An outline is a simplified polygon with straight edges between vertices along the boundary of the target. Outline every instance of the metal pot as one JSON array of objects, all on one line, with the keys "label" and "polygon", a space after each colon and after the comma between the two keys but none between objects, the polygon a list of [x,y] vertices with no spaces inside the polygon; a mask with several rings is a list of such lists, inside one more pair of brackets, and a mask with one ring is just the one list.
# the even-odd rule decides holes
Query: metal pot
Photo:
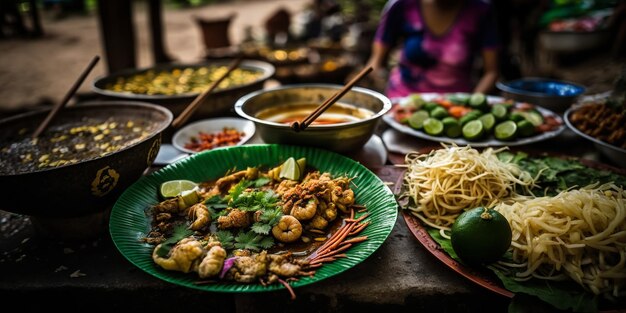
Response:
[{"label": "metal pot", "polygon": [[295,132],[289,124],[271,121],[257,117],[262,110],[277,106],[297,106],[309,104],[321,104],[341,89],[342,85],[322,84],[299,84],[280,87],[274,89],[257,91],[240,98],[235,105],[235,113],[255,123],[257,131],[265,143],[276,143],[311,146],[323,148],[337,152],[344,153],[357,151],[364,146],[374,133],[381,117],[391,109],[391,101],[382,94],[365,88],[355,87],[345,94],[338,102],[350,105],[359,108],[363,108],[373,112],[371,116],[352,121],[334,124],[318,125],[311,125],[303,131]]},{"label": "metal pot", "polygon": [[[130,117],[134,120],[146,120],[156,124],[149,134],[136,142],[109,154],[92,159],[71,164],[24,173],[0,175],[0,190],[2,190],[2,199],[0,209],[15,213],[47,218],[71,218],[91,215],[105,210],[112,205],[123,191],[138,179],[153,162],[160,148],[162,131],[170,125],[173,117],[172,113],[165,108],[147,103],[135,102],[94,102],[69,107],[62,110],[49,127],[79,120],[84,117],[119,116]],[[6,142],[21,130],[28,129],[25,136],[29,136],[47,114],[47,109],[10,117],[0,121],[0,142]]]},{"label": "metal pot", "polygon": [[[96,93],[111,99],[131,101],[143,101],[157,104],[166,107],[177,117],[198,95],[198,93],[190,93],[171,95],[154,95],[140,94],[125,92],[118,92],[106,89],[106,86],[115,82],[118,78],[131,76],[144,73],[148,71],[168,71],[176,69],[195,68],[210,66],[227,66],[233,61],[229,60],[217,60],[210,63],[205,63],[189,65],[179,64],[173,64],[157,66],[149,68],[125,70],[106,76],[98,78],[92,83],[92,90]],[[227,88],[214,90],[197,109],[193,116],[189,121],[197,120],[229,113],[237,99],[246,94],[256,90],[262,89],[265,82],[274,75],[275,69],[272,65],[266,62],[249,60],[243,60],[239,66],[240,68],[248,70],[261,72],[262,76],[252,82]]]}]

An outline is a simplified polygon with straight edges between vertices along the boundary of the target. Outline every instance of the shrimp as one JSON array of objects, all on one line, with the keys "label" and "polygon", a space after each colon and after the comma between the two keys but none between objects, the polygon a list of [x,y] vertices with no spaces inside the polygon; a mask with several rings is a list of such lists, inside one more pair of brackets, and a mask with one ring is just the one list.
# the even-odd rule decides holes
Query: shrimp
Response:
[{"label": "shrimp", "polygon": [[219,274],[222,268],[225,259],[227,255],[226,251],[220,246],[216,245],[216,246],[211,247],[207,254],[202,261],[198,267],[198,273],[201,278],[206,278],[215,276]]},{"label": "shrimp", "polygon": [[262,251],[261,253],[254,255],[237,257],[234,262],[233,267],[227,272],[227,277],[238,282],[251,283],[256,281],[267,274],[267,266],[268,260],[266,251]]},{"label": "shrimp", "polygon": [[218,228],[222,229],[235,228],[243,228],[249,226],[251,223],[251,217],[249,212],[243,211],[235,208],[230,210],[227,215],[218,217],[217,222]]},{"label": "shrimp", "polygon": [[294,277],[302,275],[308,275],[311,273],[302,271],[303,266],[309,265],[307,261],[303,261],[295,260],[292,258],[290,253],[279,255],[273,254],[267,255],[270,259],[269,270],[270,272],[283,277]]},{"label": "shrimp", "polygon": [[309,224],[309,226],[315,229],[323,230],[324,229],[328,226],[328,222],[326,219],[319,215],[316,215],[311,221]]},{"label": "shrimp", "polygon": [[297,201],[293,206],[291,210],[290,214],[298,220],[301,221],[309,220],[315,216],[317,210],[318,202],[317,198],[313,196],[312,198],[308,200],[307,204],[303,207],[301,206],[302,200]]},{"label": "shrimp", "polygon": [[155,263],[167,270],[178,271],[188,273],[193,270],[199,259],[205,252],[200,242],[192,238],[184,238],[171,249],[167,258],[163,258],[157,254],[163,244],[157,245],[153,251],[152,257]]},{"label": "shrimp", "polygon": [[350,189],[343,190],[340,186],[337,186],[333,189],[331,198],[333,203],[339,208],[342,212],[347,213],[349,212],[348,207],[354,204],[354,192]]},{"label": "shrimp", "polygon": [[215,188],[221,192],[227,191],[230,186],[244,178],[250,180],[256,179],[259,174],[259,168],[249,167],[245,170],[243,170],[218,179],[215,184]]},{"label": "shrimp", "polygon": [[188,212],[188,216],[190,219],[194,219],[193,223],[188,227],[192,230],[197,231],[201,229],[210,224],[211,220],[211,216],[210,215],[207,207],[202,203],[198,203],[189,208]]},{"label": "shrimp", "polygon": [[302,226],[300,222],[294,217],[289,215],[285,215],[280,218],[278,223],[272,229],[272,233],[274,237],[278,240],[282,242],[288,243],[293,242],[300,238],[302,234]]},{"label": "shrimp", "polygon": [[180,212],[180,209],[177,198],[171,198],[173,199],[168,199],[155,205],[153,208],[156,213],[176,213]]}]

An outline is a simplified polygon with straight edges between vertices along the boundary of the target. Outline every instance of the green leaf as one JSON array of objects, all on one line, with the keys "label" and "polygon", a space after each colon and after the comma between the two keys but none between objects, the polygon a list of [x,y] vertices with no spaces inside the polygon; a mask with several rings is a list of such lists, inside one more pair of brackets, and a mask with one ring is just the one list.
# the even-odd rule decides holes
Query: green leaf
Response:
[{"label": "green leaf", "polygon": [[598,298],[585,291],[579,286],[573,282],[559,282],[533,279],[522,282],[516,280],[509,274],[504,273],[496,268],[489,267],[498,277],[502,282],[507,290],[517,293],[522,293],[534,296],[542,300],[560,310],[571,310],[575,312],[598,312]]},{"label": "green leaf", "polygon": [[234,245],[235,239],[233,235],[230,231],[224,230],[220,230],[216,232],[217,241],[218,240],[219,241],[224,249],[230,249],[234,248]]},{"label": "green leaf", "polygon": [[428,232],[431,237],[444,249],[444,251],[454,259],[459,262],[461,262],[460,258],[457,256],[453,248],[450,240],[443,237],[441,235],[438,229],[432,228],[428,228]]},{"label": "green leaf", "polygon": [[187,228],[187,226],[182,224],[175,227],[172,236],[163,242],[160,247],[156,252],[159,257],[167,257],[172,248],[176,245],[176,243],[185,238],[192,235],[193,231]]},{"label": "green leaf", "polygon": [[267,235],[268,235],[272,227],[268,224],[257,222],[258,223],[255,223],[251,226],[251,230],[258,234]]},{"label": "green leaf", "polygon": [[253,181],[254,188],[255,187],[261,187],[267,184],[272,180],[266,177],[261,177]]},{"label": "green leaf", "polygon": [[265,236],[262,240],[259,241],[259,246],[263,249],[268,249],[274,246],[275,243],[273,237],[269,236]]}]

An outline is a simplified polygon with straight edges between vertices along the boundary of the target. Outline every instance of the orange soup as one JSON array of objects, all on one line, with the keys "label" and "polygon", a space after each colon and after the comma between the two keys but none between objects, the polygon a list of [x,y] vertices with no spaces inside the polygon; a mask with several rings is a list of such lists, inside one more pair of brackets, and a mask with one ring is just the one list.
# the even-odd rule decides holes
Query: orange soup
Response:
[{"label": "orange soup", "polygon": [[[287,105],[280,105],[265,109],[257,113],[255,117],[265,120],[279,123],[290,124],[295,121],[300,121],[307,116],[317,108],[320,104],[289,104]],[[337,124],[356,121],[368,118],[375,114],[370,110],[343,103],[335,103],[314,121],[311,125]]]}]

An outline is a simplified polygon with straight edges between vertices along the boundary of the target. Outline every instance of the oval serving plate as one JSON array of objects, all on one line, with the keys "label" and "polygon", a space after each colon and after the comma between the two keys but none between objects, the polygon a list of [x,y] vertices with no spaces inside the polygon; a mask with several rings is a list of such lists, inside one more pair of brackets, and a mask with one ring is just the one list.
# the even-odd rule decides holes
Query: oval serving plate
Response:
[{"label": "oval serving plate", "polygon": [[[251,121],[240,118],[234,118],[227,117],[223,118],[213,118],[201,120],[187,125],[182,128],[175,133],[172,138],[172,143],[174,147],[183,152],[191,154],[199,152],[184,147],[185,145],[191,141],[192,137],[198,137],[199,133],[201,132],[209,134],[220,132],[226,128],[235,129],[241,133],[244,133],[240,140],[234,145],[242,145],[251,139],[254,134],[256,129],[254,123]],[[223,147],[217,147],[210,150],[225,148]]]},{"label": "oval serving plate", "polygon": [[389,235],[397,219],[397,203],[391,190],[373,173],[357,162],[338,154],[329,151],[307,147],[279,145],[243,145],[198,153],[141,178],[124,192],[112,208],[109,225],[109,230],[114,244],[124,257],[143,271],[167,282],[195,289],[218,292],[258,292],[285,289],[280,283],[266,286],[259,284],[246,284],[223,282],[207,285],[194,284],[198,280],[198,276],[164,270],[156,265],[151,258],[153,246],[141,241],[150,231],[150,220],[145,210],[158,202],[157,189],[163,182],[175,179],[187,179],[198,182],[221,177],[228,169],[252,166],[273,166],[282,162],[289,157],[306,157],[308,165],[324,172],[353,177],[356,203],[365,205],[368,209],[370,225],[363,230],[362,235],[369,239],[345,251],[347,256],[320,267],[312,277],[302,277],[297,281],[291,283],[292,287],[304,286],[344,272],[363,261],[379,248]]},{"label": "oval serving plate", "polygon": [[[528,137],[509,141],[503,141],[495,139],[491,136],[479,141],[470,141],[463,138],[452,138],[444,136],[431,136],[422,131],[414,129],[409,126],[396,121],[393,116],[393,110],[382,116],[383,120],[391,127],[401,132],[415,137],[432,141],[458,145],[461,146],[470,145],[477,148],[482,147],[516,146],[534,143],[549,139],[557,136],[563,132],[566,127],[561,117],[555,113],[539,106],[534,106],[542,115],[554,117],[560,124],[558,128],[554,130]],[[435,93],[420,93],[421,97],[427,101],[441,96],[441,94]],[[488,103],[502,102],[506,101],[504,98],[495,96],[487,96]],[[394,98],[391,103],[399,103],[403,98]]]}]

